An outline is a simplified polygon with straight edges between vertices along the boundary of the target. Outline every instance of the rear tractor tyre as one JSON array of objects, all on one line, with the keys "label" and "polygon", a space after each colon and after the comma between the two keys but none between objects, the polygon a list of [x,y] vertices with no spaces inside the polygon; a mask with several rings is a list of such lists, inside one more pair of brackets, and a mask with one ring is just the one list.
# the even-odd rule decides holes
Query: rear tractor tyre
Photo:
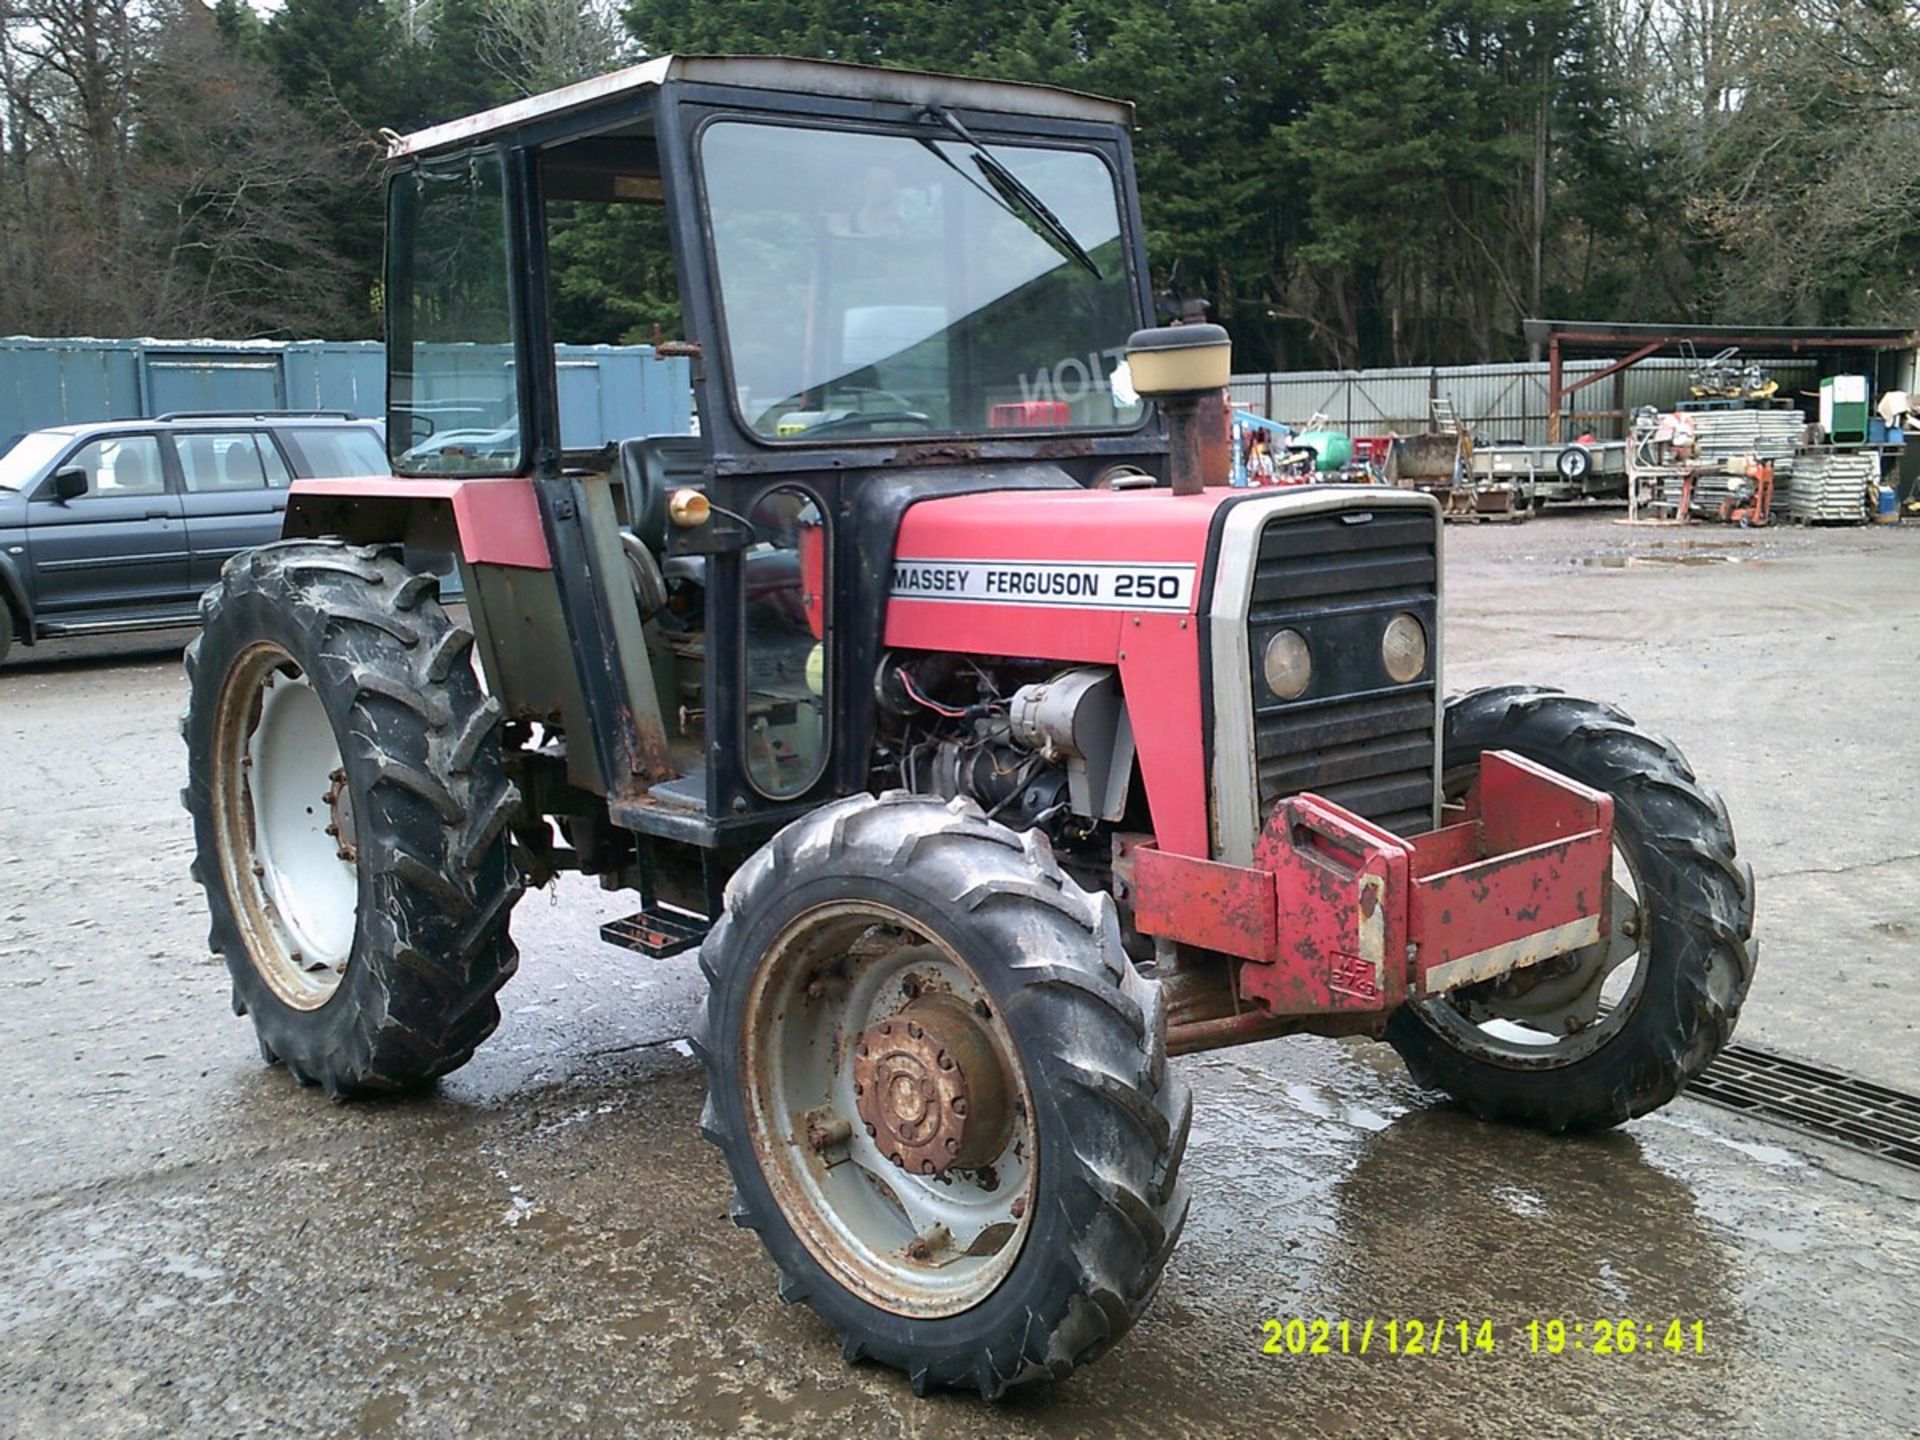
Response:
[{"label": "rear tractor tyre", "polygon": [[504,773],[498,740],[499,704],[482,693],[470,660],[471,634],[448,620],[433,577],[408,573],[394,550],[299,540],[268,545],[235,557],[201,603],[202,632],[185,653],[191,693],[182,728],[189,752],[189,784],[182,797],[193,819],[197,852],[192,872],[207,893],[211,946],[229,964],[235,1012],[252,1015],[264,1057],[337,1098],[404,1091],[458,1068],[499,1023],[494,995],[518,963],[507,920],[522,887],[509,859],[506,827],[518,800]]},{"label": "rear tractor tyre", "polygon": [[915,1391],[967,1386],[992,1399],[1017,1383],[1062,1374],[1101,1355],[1136,1321],[1154,1292],[1187,1213],[1178,1173],[1191,1115],[1188,1088],[1167,1073],[1161,992],[1126,959],[1111,899],[1086,893],[1060,871],[1044,838],[991,823],[974,805],[895,793],[836,801],[785,829],[738,872],[700,958],[712,986],[699,1047],[710,1081],[702,1132],[723,1151],[735,1183],[734,1220],[759,1234],[778,1271],[781,1298],[807,1304],[840,1335],[847,1359],[870,1358],[908,1373]]},{"label": "rear tractor tyre", "polygon": [[1514,751],[1613,797],[1615,855],[1611,936],[1595,945],[1507,977],[1400,1008],[1386,1032],[1419,1084],[1445,1091],[1484,1119],[1522,1122],[1553,1132],[1610,1127],[1665,1105],[1726,1046],[1753,976],[1753,881],[1751,867],[1738,859],[1725,805],[1700,784],[1678,750],[1613,708],[1540,688],[1508,687],[1469,692],[1447,704],[1443,763],[1448,799],[1463,794],[1483,750]]}]

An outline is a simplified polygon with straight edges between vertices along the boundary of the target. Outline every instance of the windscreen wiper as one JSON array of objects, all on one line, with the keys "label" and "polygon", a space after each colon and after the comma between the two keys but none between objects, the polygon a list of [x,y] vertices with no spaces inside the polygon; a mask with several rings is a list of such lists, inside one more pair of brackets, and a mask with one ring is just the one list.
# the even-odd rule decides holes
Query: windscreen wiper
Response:
[{"label": "windscreen wiper", "polygon": [[1057,216],[1010,170],[983,147],[951,112],[940,106],[927,106],[925,112],[970,148],[971,159],[1006,206],[1063,257],[1073,260],[1097,279],[1104,279],[1103,273],[1092,257]]}]

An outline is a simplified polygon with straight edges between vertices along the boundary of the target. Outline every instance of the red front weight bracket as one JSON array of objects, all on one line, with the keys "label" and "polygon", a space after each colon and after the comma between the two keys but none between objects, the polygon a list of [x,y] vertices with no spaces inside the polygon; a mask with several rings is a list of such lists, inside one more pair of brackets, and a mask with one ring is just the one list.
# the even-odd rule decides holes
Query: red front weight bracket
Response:
[{"label": "red front weight bracket", "polygon": [[1235,866],[1139,847],[1134,866],[1135,923],[1141,933],[1241,958],[1238,987],[1242,999],[1275,1016],[1390,1010],[1402,1003],[1500,976],[1596,942],[1609,932],[1612,799],[1516,754],[1487,751],[1458,822],[1413,838],[1399,837],[1316,795],[1297,795],[1277,805],[1256,845],[1252,867]]}]

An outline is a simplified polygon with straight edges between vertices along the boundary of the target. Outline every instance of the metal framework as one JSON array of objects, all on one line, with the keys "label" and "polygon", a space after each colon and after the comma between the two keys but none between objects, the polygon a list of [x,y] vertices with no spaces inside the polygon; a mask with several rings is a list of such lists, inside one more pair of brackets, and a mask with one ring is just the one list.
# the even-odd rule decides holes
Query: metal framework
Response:
[{"label": "metal framework", "polygon": [[[1850,353],[1866,357],[1894,351],[1912,352],[1920,342],[1914,331],[1891,327],[1814,328],[1800,327],[1722,327],[1680,324],[1652,324],[1528,319],[1523,328],[1530,349],[1536,358],[1544,350],[1549,366],[1548,443],[1560,444],[1563,402],[1574,392],[1605,378],[1617,378],[1630,366],[1656,356],[1683,356],[1692,351],[1737,347],[1754,359]],[[1569,384],[1564,381],[1563,360],[1570,355],[1614,357],[1615,363]]]}]

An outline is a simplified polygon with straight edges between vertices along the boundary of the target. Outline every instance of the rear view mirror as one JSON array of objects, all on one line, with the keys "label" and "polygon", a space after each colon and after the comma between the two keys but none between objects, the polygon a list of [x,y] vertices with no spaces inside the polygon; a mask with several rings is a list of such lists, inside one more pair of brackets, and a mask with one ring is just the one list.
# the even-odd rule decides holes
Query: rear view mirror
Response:
[{"label": "rear view mirror", "polygon": [[56,499],[63,503],[87,495],[89,488],[89,478],[85,469],[71,468],[57,472],[54,477],[54,494]]}]

